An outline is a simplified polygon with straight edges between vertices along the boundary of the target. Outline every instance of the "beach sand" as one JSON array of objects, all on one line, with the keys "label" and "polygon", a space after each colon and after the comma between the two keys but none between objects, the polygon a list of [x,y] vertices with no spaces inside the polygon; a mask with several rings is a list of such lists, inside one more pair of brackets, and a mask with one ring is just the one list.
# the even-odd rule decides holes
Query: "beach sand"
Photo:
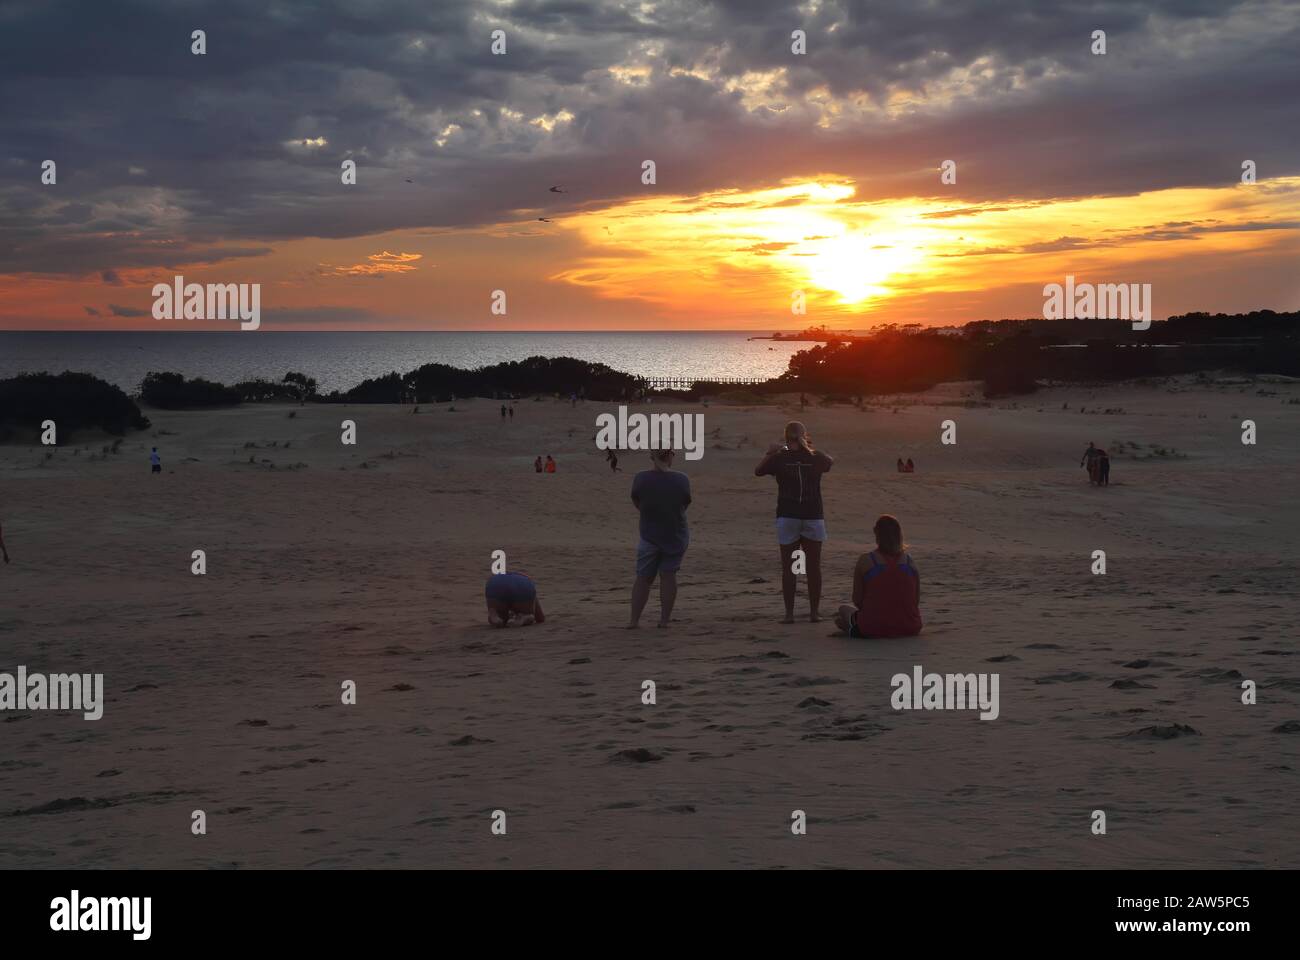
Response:
[{"label": "beach sand", "polygon": [[[147,411],[154,426],[103,457],[104,438],[75,437],[46,460],[43,448],[0,446],[0,517],[13,563],[0,569],[0,670],[103,672],[107,700],[102,720],[51,711],[0,714],[0,867],[1296,867],[1300,860],[1294,808],[1300,782],[1300,502],[1300,386],[1251,383],[1194,386],[1185,380],[1159,386],[1067,387],[983,407],[972,383],[855,407],[661,404],[637,410],[703,412],[709,445],[700,462],[678,461],[692,481],[691,542],[672,629],[656,630],[657,589],[638,632],[625,631],[638,523],[627,492],[646,456],[625,452],[615,476],[592,443],[596,415],[615,406],[522,400],[509,424],[489,399],[430,406],[258,406],[212,412]],[[925,633],[910,640],[852,641],[807,620],[782,626],[772,479],[753,477],[754,463],[792,417],[837,461],[826,479],[825,615],[850,596],[850,573],[879,513],[897,514],[922,574]],[[1000,674],[1000,718],[982,722],[974,711],[893,711],[890,677],[920,664],[928,671]],[[537,580],[549,621],[527,628],[489,629],[484,616],[483,584],[495,549]],[[1092,489],[1077,462],[1090,439],[1112,451],[1112,486]],[[357,421],[357,446],[339,444],[341,419]],[[533,458],[552,453],[559,473],[535,475]],[[940,445],[941,420],[957,421],[957,445]],[[1257,421],[1259,444],[1243,446],[1240,422]],[[206,550],[207,576],[190,574],[193,550]],[[149,475],[148,447],[159,445],[164,474]],[[1256,681],[1258,704],[1242,705],[1241,680]],[[206,811],[207,835],[191,835],[191,811]],[[357,682],[357,705],[341,704],[342,681]],[[807,812],[807,835],[791,834],[793,810]],[[656,681],[657,705],[641,704],[642,681]],[[1095,549],[1107,551],[1107,574],[1090,573]],[[1107,835],[1092,834],[1092,811],[1106,811]],[[490,832],[495,809],[507,813],[507,835]],[[918,472],[899,476],[894,458],[911,456]]]}]

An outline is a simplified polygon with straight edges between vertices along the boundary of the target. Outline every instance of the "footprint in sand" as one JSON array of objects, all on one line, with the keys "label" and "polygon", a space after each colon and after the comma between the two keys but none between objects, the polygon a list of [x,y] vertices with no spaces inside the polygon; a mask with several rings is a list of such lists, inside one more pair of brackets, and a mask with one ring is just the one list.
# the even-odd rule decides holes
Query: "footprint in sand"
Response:
[{"label": "footprint in sand", "polygon": [[608,762],[615,763],[644,763],[661,761],[663,757],[644,748],[636,748],[621,751],[613,755]]},{"label": "footprint in sand", "polygon": [[1201,736],[1200,732],[1188,725],[1174,723],[1167,725],[1154,725],[1116,735],[1118,738],[1133,739],[1148,739],[1167,740],[1187,736]]}]

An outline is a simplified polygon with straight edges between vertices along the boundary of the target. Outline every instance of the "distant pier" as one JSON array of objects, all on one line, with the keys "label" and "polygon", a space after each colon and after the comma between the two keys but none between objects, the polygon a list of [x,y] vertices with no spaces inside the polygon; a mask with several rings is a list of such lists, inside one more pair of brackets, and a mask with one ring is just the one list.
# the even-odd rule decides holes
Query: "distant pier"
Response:
[{"label": "distant pier", "polygon": [[770,380],[763,378],[731,377],[651,377],[642,378],[642,382],[647,388],[657,390],[675,390],[690,391],[696,383],[728,385],[753,385],[766,384]]}]

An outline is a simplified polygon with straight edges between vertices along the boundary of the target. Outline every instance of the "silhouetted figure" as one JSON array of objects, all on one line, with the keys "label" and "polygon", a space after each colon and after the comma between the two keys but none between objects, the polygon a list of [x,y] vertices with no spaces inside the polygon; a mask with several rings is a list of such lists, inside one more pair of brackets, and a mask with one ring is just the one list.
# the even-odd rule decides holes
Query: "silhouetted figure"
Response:
[{"label": "silhouetted figure", "polygon": [[913,473],[915,468],[912,459],[908,458],[905,465],[904,469],[906,473]]},{"label": "silhouetted figure", "polygon": [[545,473],[555,473],[557,469],[557,464],[551,455],[547,455],[545,463]]},{"label": "silhouetted figure", "polygon": [[502,421],[505,421],[507,417],[507,407],[503,404],[500,408],[500,414]]},{"label": "silhouetted figure", "polygon": [[0,525],[0,551],[3,555],[3,559],[6,564],[10,563],[10,558],[7,552],[7,548],[4,542],[3,535],[2,525]]},{"label": "silhouetted figure", "polygon": [[1098,483],[1102,486],[1108,486],[1109,481],[1110,463],[1110,459],[1107,452],[1104,449],[1099,451],[1098,466]]},{"label": "silhouetted figure", "polygon": [[1080,465],[1087,468],[1090,484],[1094,484],[1098,483],[1099,463],[1101,453],[1094,443],[1090,442],[1081,459]]},{"label": "silhouetted figure", "polygon": [[903,462],[902,458],[897,458],[896,464],[897,472],[905,472],[904,462]]},{"label": "silhouetted figure", "polygon": [[632,591],[629,629],[637,628],[655,578],[659,577],[661,610],[658,628],[669,627],[677,592],[676,575],[689,544],[689,533],[685,512],[692,499],[689,479],[685,474],[671,469],[674,453],[671,449],[651,451],[652,469],[639,472],[635,477],[631,491],[631,498],[640,515],[635,578]]},{"label": "silhouetted figure", "polygon": [[793,623],[796,577],[792,564],[795,550],[802,550],[806,564],[805,570],[810,607],[810,621],[818,623],[822,583],[820,559],[823,543],[827,537],[820,486],[821,476],[832,468],[833,460],[826,453],[815,449],[802,422],[792,421],[786,425],[783,443],[772,444],[754,471],[756,476],[772,475],[777,480],[778,494],[776,514],[776,528],[782,568],[782,590],[785,608],[783,623]]},{"label": "silhouetted figure", "polygon": [[153,447],[150,454],[151,474],[161,474],[161,463],[160,456],[156,447]]},{"label": "silhouetted figure", "polygon": [[539,473],[543,473],[543,462],[540,454],[535,460],[535,472]]}]

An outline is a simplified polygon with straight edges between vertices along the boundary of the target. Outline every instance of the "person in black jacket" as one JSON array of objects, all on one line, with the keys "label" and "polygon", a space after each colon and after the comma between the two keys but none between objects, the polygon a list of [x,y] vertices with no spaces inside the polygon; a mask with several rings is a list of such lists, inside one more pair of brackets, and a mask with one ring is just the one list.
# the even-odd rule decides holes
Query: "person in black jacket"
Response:
[{"label": "person in black jacket", "polygon": [[826,532],[820,487],[821,475],[830,470],[834,460],[823,452],[816,450],[802,422],[792,421],[786,425],[784,443],[772,445],[755,469],[755,476],[775,476],[778,487],[776,530],[781,555],[783,596],[785,605],[784,623],[793,623],[796,580],[794,553],[796,549],[804,551],[811,622],[818,622],[822,583],[821,570],[821,551]]}]

